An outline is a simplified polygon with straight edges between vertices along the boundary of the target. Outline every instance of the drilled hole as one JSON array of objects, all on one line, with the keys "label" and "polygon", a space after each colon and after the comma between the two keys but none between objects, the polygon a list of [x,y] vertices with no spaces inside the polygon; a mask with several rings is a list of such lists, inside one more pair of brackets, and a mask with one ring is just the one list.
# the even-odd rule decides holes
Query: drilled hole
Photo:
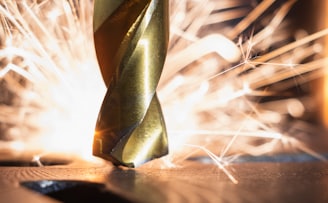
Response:
[{"label": "drilled hole", "polygon": [[22,182],[21,184],[29,189],[48,196],[62,202],[68,203],[79,202],[79,203],[84,202],[95,202],[93,203],[102,202],[107,202],[128,203],[132,202],[119,196],[107,190],[104,184],[87,182],[81,181],[63,181],[41,180],[43,181],[38,181]]}]

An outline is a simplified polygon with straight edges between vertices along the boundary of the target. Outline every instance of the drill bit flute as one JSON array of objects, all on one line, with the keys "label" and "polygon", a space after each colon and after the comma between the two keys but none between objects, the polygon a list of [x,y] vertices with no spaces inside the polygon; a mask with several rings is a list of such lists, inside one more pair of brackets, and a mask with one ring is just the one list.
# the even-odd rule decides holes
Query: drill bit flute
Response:
[{"label": "drill bit flute", "polygon": [[117,165],[122,165],[130,167],[136,167],[148,161],[168,154],[168,143],[165,125],[159,101],[156,94],[156,89],[165,60],[168,41],[168,0],[95,0],[94,23],[94,37],[97,56],[103,77],[108,89],[101,108],[97,122],[93,146],[93,154],[110,161]]}]

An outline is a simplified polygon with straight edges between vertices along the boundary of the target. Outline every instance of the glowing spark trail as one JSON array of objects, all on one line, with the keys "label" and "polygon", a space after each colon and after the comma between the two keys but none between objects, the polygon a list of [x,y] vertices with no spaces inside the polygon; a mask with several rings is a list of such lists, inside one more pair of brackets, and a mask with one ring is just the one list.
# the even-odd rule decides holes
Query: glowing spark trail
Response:
[{"label": "glowing spark trail", "polygon": [[[289,28],[285,17],[295,1],[291,0],[282,1],[266,0],[261,1],[243,0],[170,0],[171,28],[169,52],[158,92],[163,108],[170,138],[171,157],[173,162],[188,155],[196,145],[211,157],[217,165],[225,171],[233,182],[237,182],[224,167],[222,160],[225,156],[243,153],[260,154],[274,150],[278,142],[291,143],[291,139],[278,128],[288,117],[299,118],[307,111],[303,98],[286,97],[283,99],[258,102],[266,96],[291,94],[289,89],[298,84],[302,84],[319,77],[327,60],[323,58],[307,61],[303,59],[313,58],[321,49],[319,44],[314,41],[328,34],[328,29],[298,39]],[[19,151],[30,150],[70,152],[85,157],[90,156],[91,141],[99,109],[105,90],[95,56],[93,44],[92,21],[93,1],[65,0],[54,0],[34,1],[30,0],[14,1],[0,0],[0,20],[2,27],[0,32],[0,146],[6,142],[20,143]],[[316,153],[298,142],[294,147],[323,159]],[[222,154],[215,154],[209,149],[221,150]],[[255,138],[260,141],[261,145],[252,144]],[[180,156],[182,150],[188,151]],[[291,109],[291,105],[299,108]],[[289,40],[296,37],[294,42]]]},{"label": "glowing spark trail", "polygon": [[3,27],[3,34],[1,38],[1,60],[2,88],[8,93],[2,95],[2,107],[6,111],[1,111],[2,137],[6,140],[22,140],[26,143],[25,147],[34,150],[40,150],[66,152],[70,152],[90,157],[93,132],[100,104],[105,90],[95,58],[93,47],[91,23],[92,2],[88,1],[79,2],[78,1],[43,1],[39,3],[32,1],[1,1],[0,6],[1,20]]}]

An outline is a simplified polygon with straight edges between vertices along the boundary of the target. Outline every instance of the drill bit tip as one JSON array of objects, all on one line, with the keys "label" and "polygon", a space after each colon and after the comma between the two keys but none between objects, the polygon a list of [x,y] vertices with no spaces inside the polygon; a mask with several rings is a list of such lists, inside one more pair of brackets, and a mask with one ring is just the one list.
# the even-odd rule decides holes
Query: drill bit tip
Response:
[{"label": "drill bit tip", "polygon": [[93,152],[94,155],[98,156],[110,161],[115,165],[123,165],[129,167],[137,167],[149,161],[163,156],[168,154],[168,143],[164,121],[161,116],[161,113],[153,113],[156,111],[161,110],[157,99],[153,99],[143,121],[130,129],[126,129],[126,132],[122,132],[119,136],[113,131],[96,132],[94,139]]}]

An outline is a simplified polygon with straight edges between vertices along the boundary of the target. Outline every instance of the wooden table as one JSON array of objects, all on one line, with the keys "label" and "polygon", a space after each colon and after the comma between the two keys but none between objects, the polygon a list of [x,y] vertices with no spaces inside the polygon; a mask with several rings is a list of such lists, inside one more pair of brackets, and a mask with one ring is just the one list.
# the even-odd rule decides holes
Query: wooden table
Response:
[{"label": "wooden table", "polygon": [[[328,202],[328,163],[324,162],[311,160],[303,162],[262,162],[253,161],[231,164],[227,168],[240,183],[235,184],[214,164],[208,164],[190,160],[182,162],[178,167],[161,169],[160,167],[143,167],[136,169],[126,169],[114,167],[108,163],[93,163],[80,160],[57,161],[58,165],[52,165],[40,167],[27,166],[18,166],[20,162],[0,162],[0,202],[17,203],[22,202],[27,203],[31,202],[35,203],[39,202],[46,203],[57,202],[60,197],[67,202],[73,198],[72,202],[178,202],[299,202]],[[58,199],[32,191],[31,186],[42,192],[47,192]]]}]

